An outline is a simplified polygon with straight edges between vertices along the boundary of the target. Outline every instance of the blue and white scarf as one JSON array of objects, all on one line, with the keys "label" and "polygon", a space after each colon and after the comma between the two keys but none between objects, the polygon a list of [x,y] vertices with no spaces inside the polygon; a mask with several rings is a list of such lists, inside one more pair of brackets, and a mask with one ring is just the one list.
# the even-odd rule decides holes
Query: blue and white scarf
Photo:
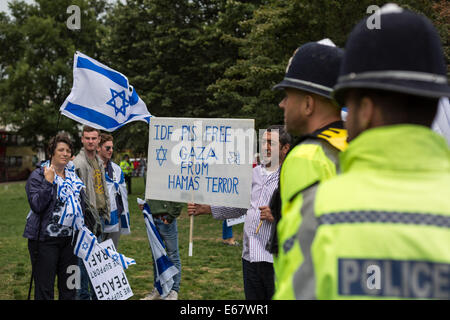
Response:
[{"label": "blue and white scarf", "polygon": [[[108,172],[106,172],[105,177],[107,185],[107,189],[109,194],[110,204],[110,211],[111,209],[110,220],[105,220],[104,233],[116,232],[120,231],[122,235],[131,233],[130,228],[130,221],[127,195],[128,195],[125,181],[123,172],[119,166],[113,162],[109,161],[113,172],[112,177],[109,176]],[[123,206],[123,210],[119,216],[118,211],[118,205],[116,201],[117,199],[116,197],[117,195],[121,197],[122,202]]]},{"label": "blue and white scarf", "polygon": [[[57,206],[60,205],[63,207],[59,209],[61,213],[60,218],[58,223],[63,226],[71,227],[74,230],[80,230],[84,225],[84,218],[81,206],[81,201],[80,196],[81,190],[86,186],[76,174],[74,165],[72,161],[69,161],[65,168],[65,179],[56,174],[53,183],[57,185]],[[50,167],[50,162],[46,161],[40,166],[45,167]]]},{"label": "blue and white scarf", "polygon": [[[98,241],[94,234],[85,226],[83,212],[81,207],[80,192],[85,186],[79,177],[76,175],[74,164],[70,161],[65,168],[65,179],[57,175],[56,174],[53,183],[57,185],[57,200],[62,206],[62,212],[59,224],[73,228],[73,230],[81,230],[78,234],[77,241],[74,248],[74,254],[86,261],[89,259],[94,245],[98,245]],[[104,249],[104,252],[114,260],[121,264],[124,269],[126,269],[131,265],[136,263],[134,259],[125,256],[112,250]],[[49,167],[50,163],[48,161],[42,164],[42,167]]]}]

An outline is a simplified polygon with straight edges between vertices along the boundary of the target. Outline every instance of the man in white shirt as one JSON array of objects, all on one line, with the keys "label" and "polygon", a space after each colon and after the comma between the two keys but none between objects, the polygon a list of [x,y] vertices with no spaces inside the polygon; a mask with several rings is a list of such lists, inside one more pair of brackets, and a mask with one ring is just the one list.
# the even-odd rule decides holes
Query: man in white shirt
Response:
[{"label": "man in white shirt", "polygon": [[253,168],[251,202],[250,208],[221,207],[188,203],[188,215],[212,214],[213,218],[222,220],[232,218],[236,218],[246,214],[244,225],[243,248],[242,256],[244,289],[246,300],[270,300],[274,292],[274,282],[273,259],[272,254],[266,250],[266,245],[269,239],[273,222],[273,217],[270,210],[269,205],[274,190],[278,187],[279,169],[292,143],[292,138],[285,130],[284,126],[275,125],[270,127],[263,133],[262,145],[263,153],[261,164]]}]

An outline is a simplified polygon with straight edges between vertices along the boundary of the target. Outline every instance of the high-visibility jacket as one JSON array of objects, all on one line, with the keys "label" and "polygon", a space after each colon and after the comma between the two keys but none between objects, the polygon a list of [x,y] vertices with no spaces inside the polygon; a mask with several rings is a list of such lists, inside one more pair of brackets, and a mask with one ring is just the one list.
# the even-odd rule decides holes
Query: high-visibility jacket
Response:
[{"label": "high-visibility jacket", "polygon": [[427,298],[450,299],[450,151],[444,138],[424,126],[412,125],[394,125],[375,128],[365,131],[352,141],[346,151],[340,154],[341,175],[302,191],[307,200],[298,213],[303,217],[295,241],[301,247],[302,264],[294,273],[292,282],[295,298],[300,299],[352,299]]},{"label": "high-visibility jacket", "polygon": [[133,167],[130,162],[124,160],[122,161],[121,161],[119,165],[122,170],[123,171],[125,175],[129,176],[131,175],[133,171]]},{"label": "high-visibility jacket", "polygon": [[295,269],[299,267],[301,262],[301,253],[298,244],[293,240],[296,236],[302,218],[298,213],[302,204],[302,198],[297,196],[301,191],[317,181],[324,181],[336,175],[337,170],[336,166],[339,152],[347,147],[346,139],[347,134],[342,121],[337,121],[301,138],[299,143],[289,152],[282,166],[280,176],[280,193],[282,204],[282,211],[281,218],[277,225],[278,241],[279,246],[278,255],[274,257],[275,285],[275,292],[274,299],[293,299],[292,276]]}]

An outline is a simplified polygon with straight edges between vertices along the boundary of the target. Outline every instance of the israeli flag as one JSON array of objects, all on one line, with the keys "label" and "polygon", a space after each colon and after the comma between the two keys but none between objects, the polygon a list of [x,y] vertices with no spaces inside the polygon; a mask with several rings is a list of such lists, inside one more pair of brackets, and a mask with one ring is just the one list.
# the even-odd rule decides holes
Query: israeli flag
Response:
[{"label": "israeli flag", "polygon": [[164,244],[154,223],[149,206],[144,200],[137,198],[138,204],[144,205],[143,212],[147,234],[153,257],[155,265],[156,273],[155,278],[156,276],[155,286],[162,298],[167,296],[171,290],[174,282],[173,278],[179,271],[168,258],[166,253]]},{"label": "israeli flag", "polygon": [[78,235],[76,244],[75,245],[74,250],[74,254],[80,258],[86,260],[84,261],[88,261],[93,249],[97,242],[97,239],[93,233],[88,229],[84,226],[83,226]]},{"label": "israeli flag", "polygon": [[77,51],[74,56],[73,75],[73,86],[71,92],[62,105],[60,109],[62,114],[80,123],[102,130],[111,132],[130,122],[140,120],[149,123],[151,116],[147,109],[146,105],[140,98],[132,86],[128,84],[128,79],[122,74],[91,58]]},{"label": "israeli flag", "polygon": [[135,260],[131,258],[129,258],[113,250],[109,250],[106,248],[104,248],[104,250],[108,256],[112,258],[115,262],[120,264],[124,270],[128,269],[129,266],[135,264],[136,264]]},{"label": "israeli flag", "polygon": [[136,264],[135,260],[127,257],[113,250],[108,250],[107,248],[103,248],[99,243],[95,235],[84,225],[78,234],[77,241],[74,248],[74,254],[85,261],[88,261],[92,253],[95,246],[99,246],[103,252],[113,259],[115,262],[120,264],[125,271],[131,265]]}]

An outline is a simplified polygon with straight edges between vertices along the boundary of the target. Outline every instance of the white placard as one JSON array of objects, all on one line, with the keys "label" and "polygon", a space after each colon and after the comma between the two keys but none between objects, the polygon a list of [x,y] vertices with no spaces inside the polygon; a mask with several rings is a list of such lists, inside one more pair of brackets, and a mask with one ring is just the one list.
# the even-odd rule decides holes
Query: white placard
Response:
[{"label": "white placard", "polygon": [[246,218],[246,215],[243,215],[237,218],[234,218],[226,219],[228,227],[242,223],[244,223]]},{"label": "white placard", "polygon": [[[131,288],[120,262],[114,260],[105,253],[97,244],[94,248],[88,261],[83,260],[85,266],[96,295],[98,300],[125,300],[133,296]],[[112,240],[109,239],[99,244],[100,246],[109,250],[116,250]]]},{"label": "white placard", "polygon": [[148,169],[145,198],[181,202],[193,202],[201,204],[246,208],[250,207],[250,199],[252,176],[252,167],[255,137],[254,120],[250,119],[205,119],[183,118],[163,118],[153,117],[149,129]]}]

